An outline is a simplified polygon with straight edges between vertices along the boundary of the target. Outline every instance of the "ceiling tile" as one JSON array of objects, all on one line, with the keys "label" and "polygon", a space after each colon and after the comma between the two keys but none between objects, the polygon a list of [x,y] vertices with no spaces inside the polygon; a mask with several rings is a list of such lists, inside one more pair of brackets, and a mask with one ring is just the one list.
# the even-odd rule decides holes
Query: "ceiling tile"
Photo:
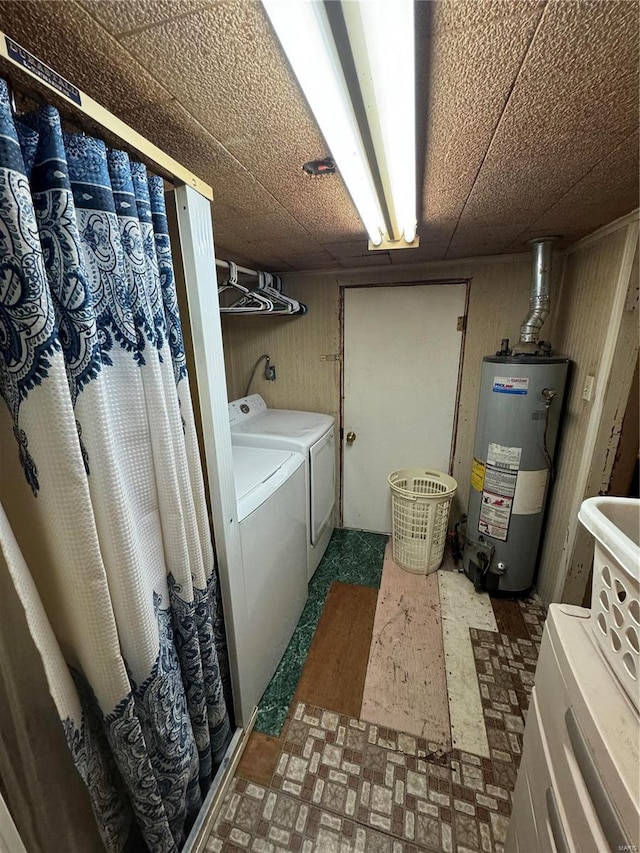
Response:
[{"label": "ceiling tile", "polygon": [[391,264],[391,256],[394,252],[387,252],[381,251],[362,256],[349,258],[341,258],[339,261],[340,266],[344,268],[387,266]]},{"label": "ceiling tile", "polygon": [[552,206],[548,209],[522,234],[510,245],[509,250],[519,251],[526,242],[538,235],[551,234],[569,235],[574,240],[589,233],[636,208],[639,196],[639,134],[635,133],[629,137],[613,152],[599,163]]},{"label": "ceiling tile", "polygon": [[442,260],[445,256],[449,243],[448,239],[443,240],[431,239],[421,239],[420,246],[414,249],[401,250],[390,252],[391,261],[394,265],[403,264]]},{"label": "ceiling tile", "polygon": [[509,226],[503,225],[490,225],[484,226],[458,227],[449,245],[446,255],[447,259],[460,257],[493,254],[499,254],[505,251],[510,242],[517,236],[521,229],[516,225]]},{"label": "ceiling tile", "polygon": [[136,0],[132,2],[128,0],[80,0],[85,9],[103,26],[116,36],[127,34],[149,26],[156,25],[206,7],[218,5],[225,0],[208,2],[204,0],[180,0],[176,2],[172,0]]},{"label": "ceiling tile", "polygon": [[401,264],[518,250],[531,235],[558,232],[570,241],[637,206],[637,142],[630,138],[638,127],[638,3],[610,0],[587,2],[520,0],[447,0],[416,4],[419,53],[419,156],[426,178],[419,192],[424,208],[419,227],[419,249],[369,254],[365,231],[339,175],[312,180],[301,172],[302,162],[329,153],[257,0],[134,0],[0,1],[1,27],[11,36],[213,186],[215,239],[218,252],[251,267],[308,269]]},{"label": "ceiling tile", "polygon": [[502,137],[494,144],[479,175],[460,221],[460,227],[484,224],[506,225],[517,223],[526,226],[532,222],[609,152],[615,149],[623,138],[617,133],[586,133],[561,133],[532,137],[519,144]]},{"label": "ceiling tile", "polygon": [[423,33],[424,49],[431,52],[430,82],[427,102],[424,106],[427,111],[425,177],[423,197],[423,220],[431,226],[443,226],[443,238],[451,235],[471,189],[541,14],[542,6],[539,2],[517,2],[484,3],[447,1],[431,4],[418,4],[432,10],[431,33]]},{"label": "ceiling tile", "polygon": [[333,240],[363,234],[363,226],[339,175],[312,179],[301,170],[304,162],[326,156],[329,152],[267,21],[261,5],[253,0],[228,0],[215,10],[204,10],[123,38],[121,42],[167,85],[172,93],[248,169],[258,176],[264,187],[287,208],[302,226],[320,240]]},{"label": "ceiling tile", "polygon": [[287,255],[287,261],[293,270],[329,269],[338,268],[342,265],[326,252],[313,253],[294,255]]},{"label": "ceiling tile", "polygon": [[61,2],[45,0],[0,0],[0,19],[3,31],[79,88],[117,115],[128,109],[136,109],[149,104],[162,102],[170,98],[168,91],[149,73],[110,35],[101,28],[79,3],[69,1]]},{"label": "ceiling tile", "polygon": [[368,240],[365,238],[357,240],[332,243],[324,243],[325,249],[333,255],[340,258],[351,258],[361,256],[366,256],[369,254],[368,245]]},{"label": "ceiling tile", "polygon": [[551,2],[547,6],[541,23],[461,218],[460,226],[520,223],[523,230],[532,224],[600,161],[616,148],[638,125],[637,65],[638,61],[637,23],[638,10],[635,4],[603,1],[596,3]]},{"label": "ceiling tile", "polygon": [[134,109],[121,109],[118,116],[128,124],[207,183],[213,184],[212,177],[220,174],[233,172],[235,167],[227,161],[230,157],[224,148],[176,99],[173,98],[160,104],[143,105]]}]

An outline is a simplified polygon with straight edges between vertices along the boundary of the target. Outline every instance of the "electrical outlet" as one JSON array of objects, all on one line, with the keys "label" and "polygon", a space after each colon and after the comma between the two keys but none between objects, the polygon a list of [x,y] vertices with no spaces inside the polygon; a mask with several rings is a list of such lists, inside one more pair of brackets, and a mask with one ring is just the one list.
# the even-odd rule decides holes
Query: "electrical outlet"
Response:
[{"label": "electrical outlet", "polygon": [[585,380],[582,393],[582,398],[589,403],[592,399],[595,380],[595,377],[591,375],[588,375]]}]

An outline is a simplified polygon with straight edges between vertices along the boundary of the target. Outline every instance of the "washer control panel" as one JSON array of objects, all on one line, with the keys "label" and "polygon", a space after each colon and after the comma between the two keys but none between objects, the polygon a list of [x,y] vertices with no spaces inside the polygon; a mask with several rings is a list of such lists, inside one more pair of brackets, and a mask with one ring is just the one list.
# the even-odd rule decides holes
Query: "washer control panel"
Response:
[{"label": "washer control panel", "polygon": [[255,394],[230,402],[228,408],[229,414],[230,426],[233,427],[267,410],[266,404],[260,394]]}]

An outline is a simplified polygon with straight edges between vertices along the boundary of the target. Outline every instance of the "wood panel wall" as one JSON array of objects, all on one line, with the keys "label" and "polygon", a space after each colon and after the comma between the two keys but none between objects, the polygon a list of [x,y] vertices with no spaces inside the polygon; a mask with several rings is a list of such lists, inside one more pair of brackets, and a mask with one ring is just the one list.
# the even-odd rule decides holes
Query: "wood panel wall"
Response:
[{"label": "wood panel wall", "polygon": [[[482,356],[495,351],[502,337],[518,338],[519,326],[528,309],[531,267],[529,254],[433,263],[418,267],[369,269],[355,272],[292,274],[284,278],[287,292],[309,305],[309,314],[300,318],[226,317],[223,322],[229,399],[243,395],[252,365],[261,353],[268,352],[277,368],[278,380],[269,384],[258,370],[251,390],[260,392],[270,406],[327,412],[340,419],[340,362],[321,359],[341,354],[340,289],[349,285],[402,283],[448,279],[469,279],[470,291],[453,471],[459,486],[453,515],[458,516],[467,509]],[[557,460],[557,474],[548,510],[537,585],[543,600],[582,603],[590,565],[590,540],[575,523],[582,498],[603,491],[623,416],[637,354],[637,313],[633,299],[616,322],[616,333],[620,335],[612,365],[605,371],[604,354],[612,333],[612,308],[625,264],[629,280],[629,228],[638,226],[628,217],[577,244],[566,256],[554,254],[551,313],[542,336],[552,341],[555,351],[569,356],[574,362]],[[585,376],[596,376],[595,397],[590,404],[581,399]],[[594,423],[594,404],[598,398],[601,404]],[[585,466],[584,454],[588,444],[589,466]]]},{"label": "wood panel wall", "polygon": [[[530,255],[524,254],[442,262],[402,268],[385,267],[354,272],[291,274],[284,277],[284,291],[308,304],[309,314],[298,317],[250,317],[226,316],[223,321],[227,380],[230,400],[243,395],[253,364],[262,353],[268,353],[278,369],[276,382],[266,382],[261,365],[250,390],[261,393],[269,406],[326,412],[340,419],[340,362],[321,359],[341,354],[340,288],[351,285],[376,284],[384,285],[447,279],[471,281],[453,475],[459,482],[456,512],[466,511],[467,504],[482,356],[495,352],[503,336],[517,339],[520,325],[528,310],[531,269]],[[554,280],[559,283],[562,260],[559,255],[554,262]]]},{"label": "wood panel wall", "polygon": [[[634,236],[637,244],[637,224],[628,217],[612,230],[607,229],[578,244],[567,254],[561,291],[554,310],[556,343],[574,362],[556,464],[557,474],[547,514],[547,522],[537,583],[538,591],[546,603],[556,600],[574,604],[582,603],[592,559],[592,541],[577,522],[577,513],[583,498],[608,491],[606,479],[610,474],[638,351],[637,310],[630,299],[626,309],[616,314],[616,299],[622,292],[624,301],[629,284],[634,278],[629,255],[633,258]],[[587,375],[595,376],[592,401],[583,400],[582,393]],[[632,287],[637,290],[637,255],[635,278]]]}]

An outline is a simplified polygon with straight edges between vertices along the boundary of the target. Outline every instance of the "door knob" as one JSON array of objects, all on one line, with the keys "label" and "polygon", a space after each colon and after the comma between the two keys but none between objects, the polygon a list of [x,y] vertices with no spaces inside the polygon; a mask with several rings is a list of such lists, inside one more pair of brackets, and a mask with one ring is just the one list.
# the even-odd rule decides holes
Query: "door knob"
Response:
[{"label": "door knob", "polygon": [[351,431],[349,431],[346,436],[346,439],[347,443],[351,444],[356,440],[356,436],[355,432]]}]

